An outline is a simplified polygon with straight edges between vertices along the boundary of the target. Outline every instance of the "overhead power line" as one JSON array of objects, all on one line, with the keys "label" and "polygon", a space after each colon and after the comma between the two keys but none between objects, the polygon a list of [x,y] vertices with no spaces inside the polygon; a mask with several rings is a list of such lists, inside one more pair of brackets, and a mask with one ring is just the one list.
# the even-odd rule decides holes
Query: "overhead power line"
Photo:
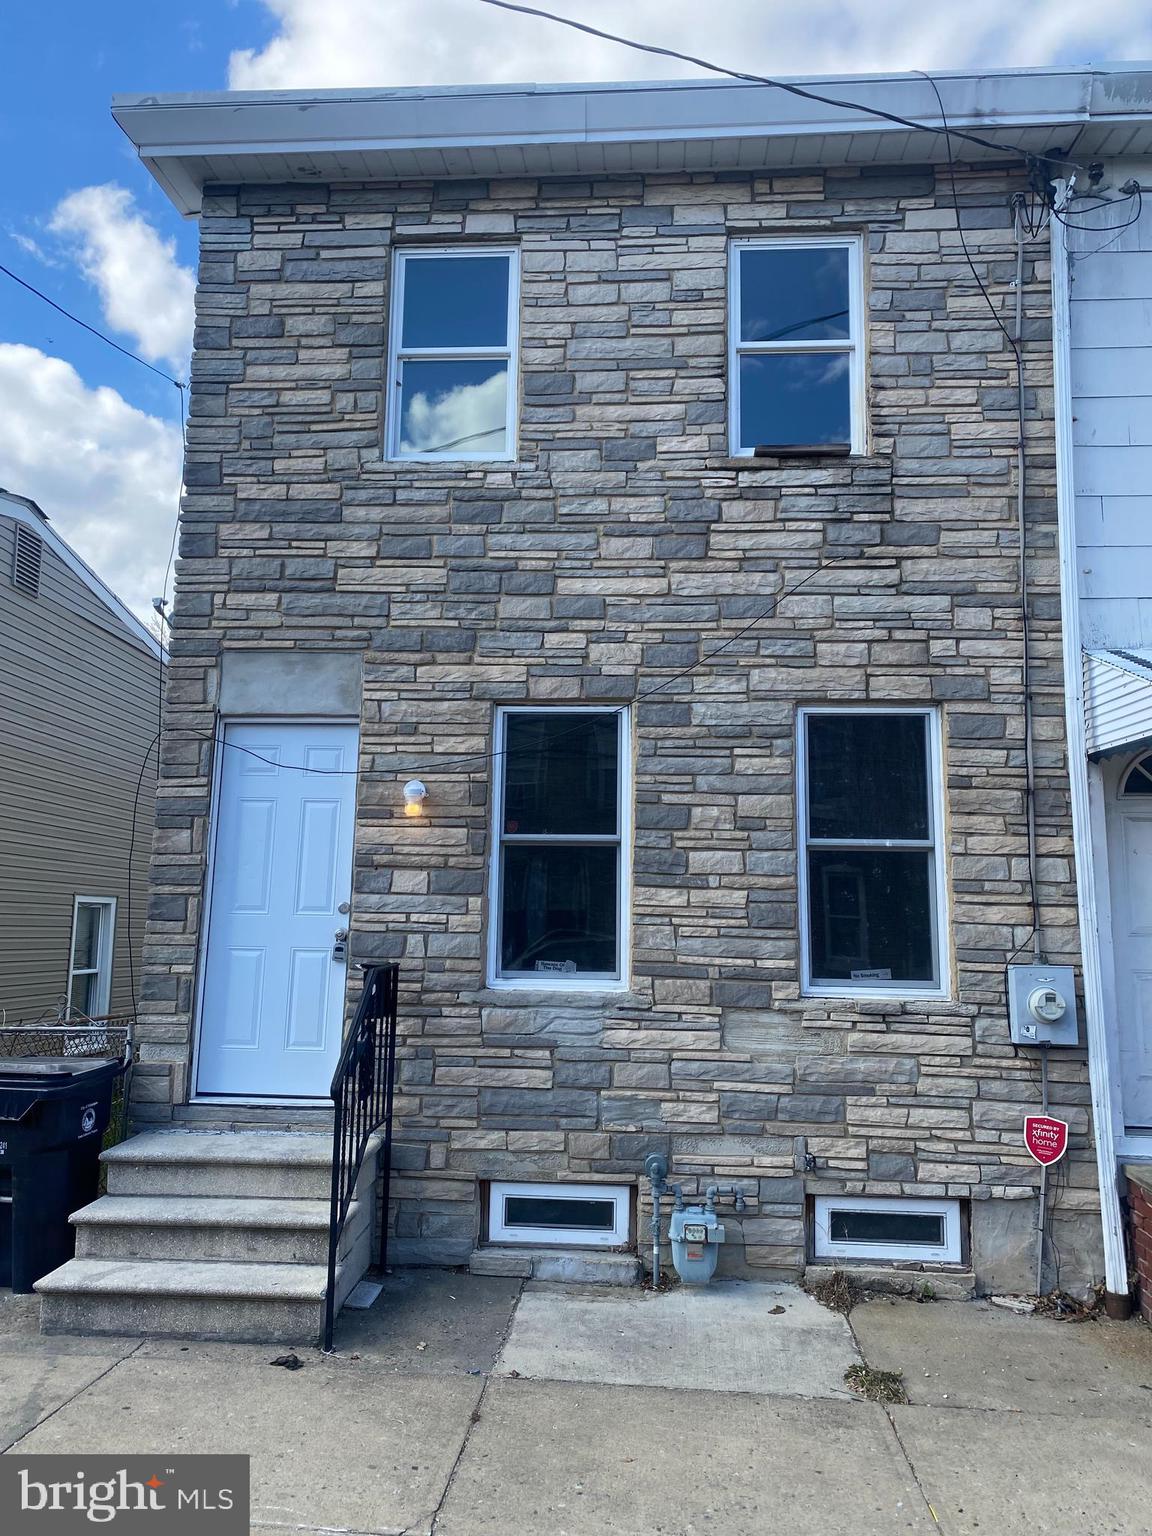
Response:
[{"label": "overhead power line", "polygon": [[63,316],[101,340],[121,354],[169,382],[182,392],[186,388],[185,384],[117,342],[106,334],[68,310],[30,283],[0,263],[0,272],[44,302]]},{"label": "overhead power line", "polygon": [[[827,95],[785,80],[733,69],[694,55],[615,34],[581,21],[510,0],[480,0],[480,2],[507,11],[543,19],[637,51],[669,58],[730,78],[771,87],[800,98],[843,110],[862,113],[912,130],[960,139],[1000,153],[1013,152],[1032,162],[1045,158],[1016,144],[997,142],[970,131],[944,127],[916,120],[872,106]],[[1062,160],[1061,164],[1070,165],[1074,163]]]}]

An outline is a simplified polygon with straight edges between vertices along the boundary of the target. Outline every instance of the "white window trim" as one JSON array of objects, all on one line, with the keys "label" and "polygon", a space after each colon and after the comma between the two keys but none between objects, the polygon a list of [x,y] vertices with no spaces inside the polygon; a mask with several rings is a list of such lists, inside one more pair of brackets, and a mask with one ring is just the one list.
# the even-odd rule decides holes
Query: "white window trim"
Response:
[{"label": "white window trim", "polygon": [[[885,1197],[854,1197],[820,1196],[815,1198],[813,1217],[813,1256],[817,1259],[852,1258],[862,1260],[883,1260],[909,1262],[960,1263],[962,1259],[961,1226],[959,1201],[954,1199],[928,1199]],[[945,1243],[939,1246],[834,1241],[830,1236],[830,1213],[833,1209],[866,1212],[898,1211],[905,1214],[944,1215]]]},{"label": "white window trim", "polygon": [[[623,1185],[520,1183],[494,1180],[489,1186],[488,1242],[593,1247],[620,1247],[630,1242],[631,1186]],[[591,1232],[582,1228],[573,1228],[506,1226],[503,1220],[503,1201],[505,1196],[535,1198],[611,1201],[615,1210],[612,1230]]]},{"label": "white window trim", "polygon": [[[775,236],[734,239],[729,242],[728,275],[728,344],[729,448],[731,457],[754,457],[754,446],[740,446],[740,355],[748,353],[848,353],[850,357],[850,454],[866,454],[868,429],[866,375],[865,293],[862,240],[855,236],[812,236],[803,237]],[[848,340],[747,342],[740,340],[740,315],[741,251],[753,249],[811,249],[828,247],[843,248],[849,251],[849,336]]]},{"label": "white window trim", "polygon": [[[117,903],[116,898],[84,895],[75,895],[73,905],[68,968],[67,1003],[71,1011],[74,978],[78,975],[95,975],[97,979],[95,992],[96,1006],[89,1017],[99,1017],[107,1015],[110,1003],[113,957],[114,953]],[[102,908],[97,938],[97,965],[90,968],[76,968],[75,961],[78,910],[82,905]]]},{"label": "white window trim", "polygon": [[[949,999],[951,972],[950,930],[945,859],[945,823],[942,742],[939,712],[933,706],[842,705],[838,706],[803,706],[797,713],[797,823],[798,905],[803,995],[868,999],[916,998],[921,999]],[[816,979],[812,977],[808,864],[808,718],[815,716],[866,713],[888,716],[915,715],[927,720],[927,769],[929,776],[929,838],[918,840],[836,839],[845,846],[876,847],[930,847],[933,855],[932,943],[938,982],[866,981]]]},{"label": "white window trim", "polygon": [[[385,460],[401,462],[514,462],[518,455],[517,436],[519,389],[519,252],[516,246],[469,245],[465,246],[397,248],[393,258],[386,383],[387,387]],[[400,443],[403,364],[406,359],[435,361],[502,360],[508,361],[505,433],[506,451],[466,451],[463,447],[443,452],[401,452]],[[506,346],[442,348],[415,347],[405,348],[401,345],[405,270],[408,262],[425,258],[465,259],[479,256],[498,256],[508,258],[508,299]]]},{"label": "white window trim", "polygon": [[[499,705],[495,717],[491,836],[489,866],[488,983],[491,988],[528,991],[607,992],[626,991],[629,987],[631,948],[632,780],[631,711],[617,706],[589,706],[576,703],[559,703],[555,706]],[[507,718],[512,714],[597,714],[615,716],[618,721],[618,770],[619,850],[617,890],[618,970],[614,976],[584,973],[568,976],[551,973],[520,973],[504,976],[500,970],[502,902],[504,763]],[[586,841],[581,837],[545,839],[540,841]]]}]

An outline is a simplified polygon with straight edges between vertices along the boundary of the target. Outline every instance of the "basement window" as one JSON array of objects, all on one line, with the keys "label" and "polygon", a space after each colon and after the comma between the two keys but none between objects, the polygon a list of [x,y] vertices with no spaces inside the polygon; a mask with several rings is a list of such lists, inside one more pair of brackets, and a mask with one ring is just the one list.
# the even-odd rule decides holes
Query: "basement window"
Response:
[{"label": "basement window", "polygon": [[815,1259],[851,1259],[951,1263],[961,1262],[961,1238],[959,1201],[949,1200],[821,1196],[814,1201],[814,1235],[813,1252]]},{"label": "basement window", "polygon": [[571,1246],[616,1247],[629,1243],[631,1187],[625,1186],[493,1182],[489,1186],[488,1240],[495,1243],[552,1244]]}]

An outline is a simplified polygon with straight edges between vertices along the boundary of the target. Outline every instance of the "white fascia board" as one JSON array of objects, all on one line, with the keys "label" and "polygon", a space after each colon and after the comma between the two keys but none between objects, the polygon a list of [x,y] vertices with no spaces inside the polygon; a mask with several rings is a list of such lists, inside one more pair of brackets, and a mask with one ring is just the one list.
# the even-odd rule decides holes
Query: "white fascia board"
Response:
[{"label": "white fascia board", "polygon": [[[324,157],[359,153],[506,148],[518,145],[695,144],[754,139],[812,141],[812,164],[820,157],[820,141],[873,135],[903,136],[889,151],[892,161],[946,158],[943,134],[922,134],[870,114],[874,107],[938,128],[943,124],[933,85],[919,74],[795,79],[790,83],[854,104],[841,109],[755,83],[707,80],[610,84],[242,93],[114,97],[113,115],[182,212],[198,211],[201,168],[188,163],[221,158],[251,162],[253,183],[284,177],[260,171],[257,156],[311,159],[302,176],[338,179],[336,166],[325,167]],[[1011,136],[1025,129],[1060,130],[1084,125],[1093,116],[1128,118],[1150,115],[1152,72],[1125,70],[1011,70],[980,74],[961,72],[935,76],[950,126],[1006,138],[1004,155],[1012,154]],[[963,144],[967,157],[986,157],[994,152]],[[588,169],[599,171],[599,154]]]},{"label": "white fascia board", "polygon": [[0,491],[0,514],[32,530],[60,560],[98,599],[130,633],[132,638],[150,652],[157,661],[167,662],[158,641],[140,620],[64,540],[55,531],[47,520],[22,504],[22,500]]}]

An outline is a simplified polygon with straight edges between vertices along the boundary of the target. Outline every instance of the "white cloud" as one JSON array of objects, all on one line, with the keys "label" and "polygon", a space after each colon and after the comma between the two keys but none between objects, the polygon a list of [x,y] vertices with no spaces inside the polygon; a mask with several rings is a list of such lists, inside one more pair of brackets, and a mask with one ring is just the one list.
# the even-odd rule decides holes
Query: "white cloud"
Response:
[{"label": "white cloud", "polygon": [[[449,384],[447,388],[431,388],[413,393],[405,404],[402,448],[406,451],[428,452],[443,451],[456,447],[465,454],[481,451],[503,451],[507,400],[507,371],[501,367],[481,382]],[[488,364],[466,365],[463,369],[479,371]],[[450,375],[458,365],[437,365]]]},{"label": "white cloud", "polygon": [[166,362],[182,373],[186,368],[191,347],[195,285],[194,273],[177,263],[175,239],[162,237],[136,209],[131,192],[111,182],[81,189],[66,196],[57,206],[48,225],[53,233],[74,241],[81,269],[98,291],[108,325],[130,337],[147,361]]},{"label": "white cloud", "polygon": [[[1101,0],[1087,8],[1078,0],[1022,0],[1009,8],[1000,0],[974,0],[951,8],[923,4],[923,0],[813,0],[766,4],[764,0],[724,0],[705,11],[685,0],[557,0],[556,11],[618,33],[692,53],[741,69],[775,75],[1046,64],[1059,60],[1147,58],[1152,52],[1152,17],[1144,0]],[[264,48],[234,51],[228,65],[232,89],[376,87],[424,84],[677,78],[696,72],[676,61],[636,52],[539,19],[499,11],[476,0],[261,0],[279,28]]]},{"label": "white cloud", "polygon": [[167,422],[133,407],[110,387],[89,388],[71,365],[30,346],[0,343],[0,486],[36,500],[57,530],[130,607],[146,620],[151,614],[151,598],[161,591],[177,504],[181,467],[181,436],[177,421]]}]

